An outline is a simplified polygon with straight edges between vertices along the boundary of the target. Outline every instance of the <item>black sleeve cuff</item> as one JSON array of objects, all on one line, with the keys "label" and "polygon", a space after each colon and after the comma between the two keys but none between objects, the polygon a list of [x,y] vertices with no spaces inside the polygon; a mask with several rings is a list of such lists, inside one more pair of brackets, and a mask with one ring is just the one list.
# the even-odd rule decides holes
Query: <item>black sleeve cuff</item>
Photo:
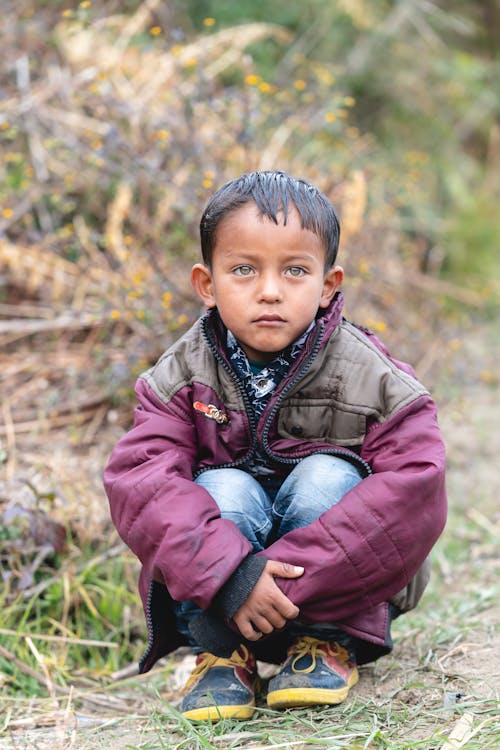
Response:
[{"label": "black sleeve cuff", "polygon": [[209,608],[193,618],[189,624],[189,629],[197,644],[204,650],[222,657],[229,657],[234,650],[243,642],[249,643],[239,632],[235,624],[229,622],[234,614],[248,597],[260,577],[267,562],[267,557],[252,555],[245,558],[217,594]]},{"label": "black sleeve cuff", "polygon": [[225,618],[230,619],[248,597],[255,586],[261,575],[267,562],[267,558],[263,556],[251,554],[243,560],[217,594],[214,598],[212,606],[216,613],[220,613]]},{"label": "black sleeve cuff", "polygon": [[232,630],[224,621],[207,610],[202,612],[191,619],[189,625],[189,629],[197,644],[203,650],[221,657],[228,658],[232,653],[245,640],[237,630]]}]

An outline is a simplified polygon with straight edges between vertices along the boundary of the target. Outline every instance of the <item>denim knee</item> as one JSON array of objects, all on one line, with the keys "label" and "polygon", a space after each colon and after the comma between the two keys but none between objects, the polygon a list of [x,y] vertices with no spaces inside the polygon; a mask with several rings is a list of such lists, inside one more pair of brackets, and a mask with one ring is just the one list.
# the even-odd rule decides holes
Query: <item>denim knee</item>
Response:
[{"label": "denim knee", "polygon": [[345,494],[363,479],[354,464],[336,456],[325,454],[315,454],[304,459],[294,468],[281,487],[273,503],[273,516],[278,537],[296,528],[300,528],[313,522],[324,512],[340,501]]},{"label": "denim knee", "polygon": [[259,483],[248,473],[238,469],[229,468],[208,470],[203,473],[194,481],[208,491],[218,505],[222,517],[233,521],[242,533],[251,543],[255,552],[260,551],[265,548],[272,526],[272,504],[270,499]]}]

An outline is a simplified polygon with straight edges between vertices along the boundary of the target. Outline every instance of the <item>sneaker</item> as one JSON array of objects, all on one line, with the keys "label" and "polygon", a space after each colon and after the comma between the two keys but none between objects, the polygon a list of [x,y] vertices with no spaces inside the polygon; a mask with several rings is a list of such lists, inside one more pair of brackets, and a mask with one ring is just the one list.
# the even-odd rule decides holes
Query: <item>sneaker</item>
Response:
[{"label": "sneaker", "polygon": [[220,719],[232,719],[245,720],[251,718],[254,712],[255,701],[254,690],[257,675],[255,657],[245,646],[241,645],[227,658],[221,658],[207,652],[197,655],[196,665],[184,688],[185,695],[180,710],[185,718],[196,721],[216,721]]},{"label": "sneaker", "polygon": [[268,705],[272,708],[282,708],[323,704],[338,704],[345,700],[351,687],[358,682],[359,676],[354,657],[342,646],[335,642],[322,641],[308,636],[303,636],[294,641],[288,650],[287,658],[277,676],[270,680],[267,698]]}]

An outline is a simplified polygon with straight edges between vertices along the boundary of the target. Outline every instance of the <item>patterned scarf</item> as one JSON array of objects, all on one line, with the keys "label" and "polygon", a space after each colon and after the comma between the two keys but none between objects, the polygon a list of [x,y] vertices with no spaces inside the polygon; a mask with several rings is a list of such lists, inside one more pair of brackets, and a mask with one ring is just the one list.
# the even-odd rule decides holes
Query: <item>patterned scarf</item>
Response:
[{"label": "patterned scarf", "polygon": [[[256,373],[252,371],[252,366],[243,350],[230,330],[227,331],[227,351],[229,359],[250,400],[257,422],[265,409],[273,392],[289,371],[303,349],[308,334],[314,326],[314,320],[301,336]],[[276,474],[269,464],[269,459],[259,450],[247,467],[248,472],[257,477],[270,476]]]}]

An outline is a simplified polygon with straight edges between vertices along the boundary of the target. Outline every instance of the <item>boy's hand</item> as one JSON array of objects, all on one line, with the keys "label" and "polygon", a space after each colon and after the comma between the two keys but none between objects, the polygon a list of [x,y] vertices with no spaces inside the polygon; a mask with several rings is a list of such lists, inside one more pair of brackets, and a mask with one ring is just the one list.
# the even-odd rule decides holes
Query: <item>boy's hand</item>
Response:
[{"label": "boy's hand", "polygon": [[270,634],[273,630],[282,628],[288,620],[295,619],[299,613],[299,608],[292,603],[281,591],[275,582],[275,577],[288,578],[297,578],[303,574],[304,568],[272,560],[268,560],[262,573],[251,593],[233,616],[233,620],[244,637],[251,641],[258,640],[264,634]]}]

